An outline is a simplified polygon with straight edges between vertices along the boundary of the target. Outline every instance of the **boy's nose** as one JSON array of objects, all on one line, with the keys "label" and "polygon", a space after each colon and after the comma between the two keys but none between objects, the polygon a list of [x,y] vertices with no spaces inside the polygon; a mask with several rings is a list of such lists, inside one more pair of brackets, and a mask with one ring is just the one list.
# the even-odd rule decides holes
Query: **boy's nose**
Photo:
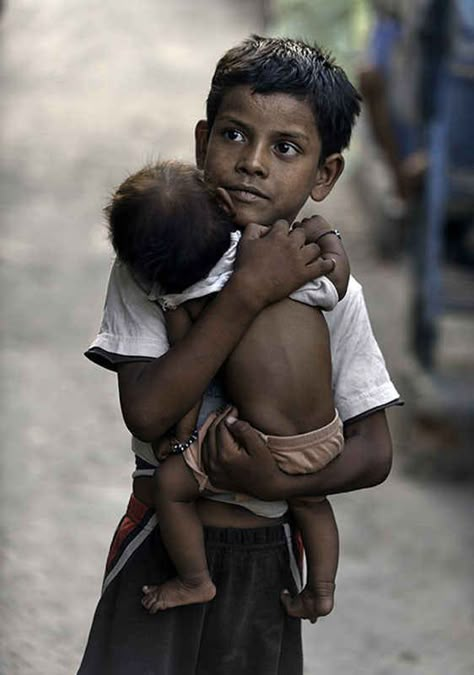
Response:
[{"label": "boy's nose", "polygon": [[263,148],[256,145],[254,146],[248,146],[243,149],[241,154],[238,159],[236,168],[238,172],[250,175],[257,175],[261,177],[266,177],[268,174],[268,162]]}]

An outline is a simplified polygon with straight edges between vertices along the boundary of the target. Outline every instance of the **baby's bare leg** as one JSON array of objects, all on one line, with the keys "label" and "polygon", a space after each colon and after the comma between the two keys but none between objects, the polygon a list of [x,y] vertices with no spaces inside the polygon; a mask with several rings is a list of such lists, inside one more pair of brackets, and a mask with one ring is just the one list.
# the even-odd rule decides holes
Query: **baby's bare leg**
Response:
[{"label": "baby's bare leg", "polygon": [[290,509],[302,534],[307,561],[307,567],[308,577],[306,586],[298,596],[292,599],[286,591],[282,596],[282,600],[288,613],[292,616],[307,618],[314,622],[321,616],[325,616],[332,611],[334,604],[335,577],[337,571],[339,552],[339,542],[337,526],[332,509],[327,499],[319,501],[308,499],[299,499],[290,501]]},{"label": "baby's bare leg", "polygon": [[151,613],[177,606],[211,601],[216,591],[208,570],[205,551],[202,525],[197,513],[195,502],[199,495],[198,485],[182,456],[172,456],[162,463],[156,474],[156,507],[162,540],[177,570],[178,576],[159,586],[143,586],[144,597],[142,601],[143,606]]}]

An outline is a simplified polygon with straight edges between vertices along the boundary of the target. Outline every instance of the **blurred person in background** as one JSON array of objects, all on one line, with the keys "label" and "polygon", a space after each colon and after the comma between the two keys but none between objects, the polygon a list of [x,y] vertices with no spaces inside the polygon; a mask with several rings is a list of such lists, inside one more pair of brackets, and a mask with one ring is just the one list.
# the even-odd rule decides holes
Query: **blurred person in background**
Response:
[{"label": "blurred person in background", "polygon": [[415,0],[411,3],[395,0],[373,0],[374,20],[367,51],[367,62],[361,69],[359,75],[359,83],[369,117],[370,125],[374,139],[380,148],[391,173],[394,186],[399,199],[405,204],[417,189],[426,166],[425,154],[422,148],[421,129],[420,121],[414,101],[419,63],[419,47],[413,39],[412,23],[407,18],[416,16],[424,0]]},{"label": "blurred person in background", "polygon": [[472,112],[474,108],[474,2],[470,0],[425,0],[418,25],[418,35],[420,54],[419,86],[417,103],[420,111],[428,157],[428,171],[425,183],[423,216],[427,221],[429,237],[439,236],[443,249],[442,257],[451,262],[470,267],[474,266],[474,135],[472,131]]},{"label": "blurred person in background", "polygon": [[400,202],[401,226],[407,213],[415,212],[410,221],[416,229],[416,219],[429,217],[429,205],[420,209],[420,202],[430,200],[426,188],[427,172],[439,173],[442,165],[449,188],[446,196],[443,220],[445,256],[455,262],[472,265],[472,207],[466,205],[474,191],[472,177],[474,160],[473,141],[469,119],[473,99],[474,41],[474,3],[468,0],[373,0],[374,22],[368,48],[367,64],[359,72],[360,88],[367,107],[372,133],[385,158]]}]

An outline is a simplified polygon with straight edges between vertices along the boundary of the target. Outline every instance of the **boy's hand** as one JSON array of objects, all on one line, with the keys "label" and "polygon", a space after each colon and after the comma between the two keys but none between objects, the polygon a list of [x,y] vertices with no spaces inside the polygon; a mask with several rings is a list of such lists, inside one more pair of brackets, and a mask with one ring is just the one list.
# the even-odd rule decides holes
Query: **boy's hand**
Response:
[{"label": "boy's hand", "polygon": [[166,435],[155,441],[151,443],[152,449],[157,460],[160,462],[164,461],[171,453],[171,436]]},{"label": "boy's hand", "polygon": [[239,284],[258,307],[262,308],[285,297],[309,281],[332,271],[334,267],[333,261],[320,258],[320,247],[314,243],[306,243],[306,236],[303,228],[290,229],[288,222],[279,219],[270,229],[253,223],[247,226],[240,242],[232,280],[233,285]]},{"label": "boy's hand", "polygon": [[270,500],[277,499],[277,492],[280,478],[282,473],[273,458],[264,440],[258,432],[246,422],[236,419],[237,411],[233,408],[227,408],[222,414],[218,416],[208,430],[204,441],[202,458],[205,470],[209,477],[212,484],[219,488],[235,492],[245,492],[263,500]]}]

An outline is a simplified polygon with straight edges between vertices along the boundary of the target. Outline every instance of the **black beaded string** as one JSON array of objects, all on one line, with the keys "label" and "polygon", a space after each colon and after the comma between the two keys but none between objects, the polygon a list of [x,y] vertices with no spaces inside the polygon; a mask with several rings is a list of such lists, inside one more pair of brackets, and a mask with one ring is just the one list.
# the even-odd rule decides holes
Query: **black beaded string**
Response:
[{"label": "black beaded string", "polygon": [[195,428],[190,436],[186,441],[182,442],[174,441],[170,443],[170,450],[171,454],[175,454],[176,455],[181,454],[191,446],[193,442],[197,441],[198,435],[198,430],[199,429]]}]

